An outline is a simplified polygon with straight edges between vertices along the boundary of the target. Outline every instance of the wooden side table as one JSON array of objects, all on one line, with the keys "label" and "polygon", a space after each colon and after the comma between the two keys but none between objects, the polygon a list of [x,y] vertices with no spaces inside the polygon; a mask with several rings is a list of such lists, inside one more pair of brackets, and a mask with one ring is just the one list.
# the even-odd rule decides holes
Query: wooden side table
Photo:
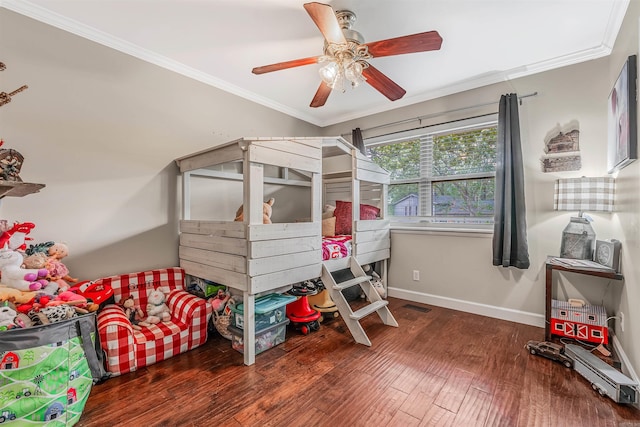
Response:
[{"label": "wooden side table", "polygon": [[552,276],[554,270],[563,271],[587,275],[600,277],[622,281],[624,279],[623,275],[614,271],[602,270],[597,270],[588,268],[572,267],[567,267],[552,263],[552,260],[557,257],[548,256],[546,262],[546,278],[545,301],[545,341],[551,341],[551,327],[550,320],[552,308]]}]

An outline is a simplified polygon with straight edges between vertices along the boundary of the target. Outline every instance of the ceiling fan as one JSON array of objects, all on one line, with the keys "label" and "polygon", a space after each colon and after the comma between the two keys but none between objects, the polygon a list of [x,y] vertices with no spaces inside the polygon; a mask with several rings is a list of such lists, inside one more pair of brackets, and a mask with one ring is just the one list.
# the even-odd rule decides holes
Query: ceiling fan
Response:
[{"label": "ceiling fan", "polygon": [[255,74],[262,74],[317,63],[327,63],[319,70],[322,81],[310,105],[312,107],[320,107],[325,104],[332,89],[344,91],[347,85],[355,87],[363,82],[367,83],[392,101],[402,98],[407,92],[388,77],[367,62],[371,58],[437,50],[441,47],[442,39],[436,30],[368,43],[364,43],[364,39],[361,34],[350,28],[356,19],[356,15],[347,9],[334,12],[330,5],[314,2],[304,4],[305,9],[317,26],[324,37],[324,55],[309,57],[257,67],[251,71]]}]

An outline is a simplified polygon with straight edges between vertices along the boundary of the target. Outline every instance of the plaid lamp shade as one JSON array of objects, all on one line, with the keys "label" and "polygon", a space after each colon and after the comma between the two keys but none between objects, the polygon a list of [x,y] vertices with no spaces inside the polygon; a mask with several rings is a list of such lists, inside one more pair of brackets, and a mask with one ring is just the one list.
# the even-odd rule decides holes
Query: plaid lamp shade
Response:
[{"label": "plaid lamp shade", "polygon": [[600,211],[613,212],[615,180],[610,177],[581,177],[583,178],[559,179],[555,183],[554,206],[554,210],[587,211]]}]

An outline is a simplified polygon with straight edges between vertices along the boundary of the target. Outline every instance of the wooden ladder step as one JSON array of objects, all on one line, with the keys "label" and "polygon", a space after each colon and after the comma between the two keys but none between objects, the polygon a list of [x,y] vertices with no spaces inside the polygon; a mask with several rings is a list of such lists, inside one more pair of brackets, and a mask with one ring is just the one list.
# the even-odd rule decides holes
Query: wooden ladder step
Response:
[{"label": "wooden ladder step", "polygon": [[333,285],[333,289],[337,290],[341,290],[346,289],[351,287],[371,280],[371,276],[362,276],[342,282]]},{"label": "wooden ladder step", "polygon": [[368,305],[363,307],[352,313],[349,317],[355,320],[359,320],[367,316],[388,305],[388,300],[381,300],[379,301],[375,301]]}]

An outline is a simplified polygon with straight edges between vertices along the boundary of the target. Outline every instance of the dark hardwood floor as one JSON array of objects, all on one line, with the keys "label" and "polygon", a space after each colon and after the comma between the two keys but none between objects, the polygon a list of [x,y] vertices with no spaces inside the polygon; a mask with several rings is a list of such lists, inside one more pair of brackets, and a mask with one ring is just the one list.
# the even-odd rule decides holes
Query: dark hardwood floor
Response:
[{"label": "dark hardwood floor", "polygon": [[529,354],[524,346],[529,339],[544,340],[544,329],[391,298],[390,306],[400,328],[384,326],[374,314],[362,321],[372,342],[372,347],[355,344],[341,319],[323,323],[319,331],[304,336],[289,328],[285,343],[258,355],[254,366],[243,366],[243,356],[231,348],[230,343],[213,330],[208,342],[200,348],[129,374],[113,378],[94,386],[78,426],[306,426],[501,426],[514,427],[537,426],[640,426],[640,411],[630,406],[620,405],[594,392],[589,383],[576,372],[550,360]]}]

